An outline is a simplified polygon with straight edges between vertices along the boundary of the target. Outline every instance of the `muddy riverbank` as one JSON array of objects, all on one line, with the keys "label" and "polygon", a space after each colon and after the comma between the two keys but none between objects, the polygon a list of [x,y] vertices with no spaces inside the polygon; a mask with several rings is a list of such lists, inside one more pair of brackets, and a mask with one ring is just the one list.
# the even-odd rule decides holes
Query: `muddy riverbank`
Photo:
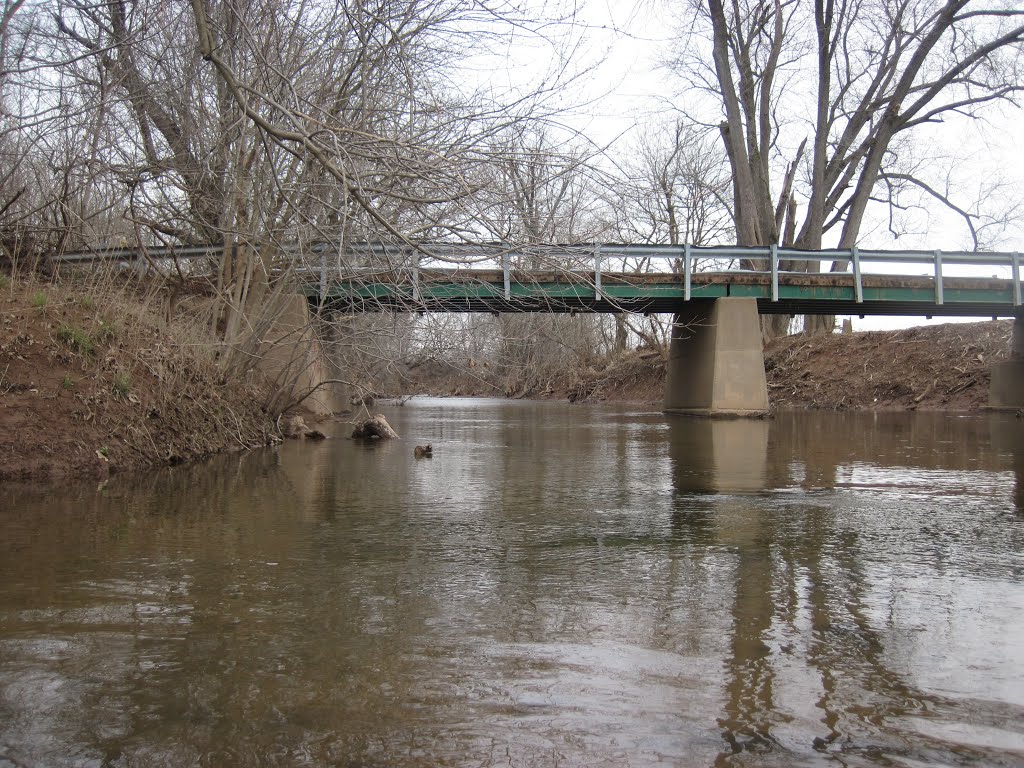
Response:
[{"label": "muddy riverbank", "polygon": [[263,396],[253,381],[224,381],[207,349],[169,332],[145,303],[127,296],[83,290],[34,281],[19,281],[0,275],[0,438],[0,481],[59,479],[96,476],[191,461],[219,452],[264,445],[276,439],[275,422],[262,410]]},{"label": "muddy riverbank", "polygon": [[[265,408],[266,396],[257,379],[225,381],[212,355],[213,345],[185,336],[180,328],[169,326],[152,305],[135,296],[0,277],[0,480],[39,480],[94,476],[192,461],[215,453],[261,446],[279,439],[278,425]],[[1007,320],[811,338],[796,336],[776,341],[765,350],[765,364],[772,407],[841,410],[977,410],[987,403],[991,363],[1008,357],[1012,324]],[[425,358],[401,367],[401,375],[367,389],[375,396],[495,396],[519,399],[660,403],[665,385],[665,351],[648,348],[567,366],[554,377],[511,376],[480,360],[455,363]]]}]

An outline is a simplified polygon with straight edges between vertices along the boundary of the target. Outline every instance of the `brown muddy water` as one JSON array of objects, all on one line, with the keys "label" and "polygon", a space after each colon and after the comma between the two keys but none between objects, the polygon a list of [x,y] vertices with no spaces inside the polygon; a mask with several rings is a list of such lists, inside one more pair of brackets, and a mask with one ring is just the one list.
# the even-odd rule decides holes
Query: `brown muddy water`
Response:
[{"label": "brown muddy water", "polygon": [[[622,408],[484,400],[417,400],[382,410],[404,440],[367,446],[346,439],[301,443],[103,484],[31,489],[0,486],[0,766],[897,766],[1024,765],[1024,422],[1002,416],[781,414],[768,421],[708,422]],[[412,445],[430,441],[435,457],[415,460]]]}]

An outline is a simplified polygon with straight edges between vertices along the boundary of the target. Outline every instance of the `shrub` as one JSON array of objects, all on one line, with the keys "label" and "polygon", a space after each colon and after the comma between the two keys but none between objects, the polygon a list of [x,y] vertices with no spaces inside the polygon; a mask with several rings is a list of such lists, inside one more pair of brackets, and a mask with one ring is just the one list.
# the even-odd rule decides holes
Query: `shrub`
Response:
[{"label": "shrub", "polygon": [[45,292],[41,291],[37,291],[32,295],[31,300],[32,306],[38,309],[42,309],[48,304],[48,298]]},{"label": "shrub", "polygon": [[120,325],[115,321],[109,321],[101,320],[96,335],[97,340],[104,342],[108,342],[120,333]]},{"label": "shrub", "polygon": [[93,353],[94,349],[94,342],[91,336],[86,332],[74,326],[66,324],[62,324],[58,330],[56,335],[58,340],[65,344],[80,354],[85,355],[89,355]]},{"label": "shrub", "polygon": [[131,390],[132,380],[129,374],[122,372],[115,374],[113,381],[112,391],[115,396],[123,398],[127,397]]}]

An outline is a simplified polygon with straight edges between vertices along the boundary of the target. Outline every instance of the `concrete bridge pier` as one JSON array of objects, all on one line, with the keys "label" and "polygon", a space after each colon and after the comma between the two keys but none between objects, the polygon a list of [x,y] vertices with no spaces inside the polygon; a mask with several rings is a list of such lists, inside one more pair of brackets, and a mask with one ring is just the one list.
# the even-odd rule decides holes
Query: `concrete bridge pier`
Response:
[{"label": "concrete bridge pier", "polygon": [[671,339],[664,405],[664,412],[716,417],[756,417],[764,415],[769,407],[759,317],[755,298],[720,298],[710,302],[693,302],[676,315]]},{"label": "concrete bridge pier", "polygon": [[1018,316],[1015,320],[1012,334],[1010,359],[993,364],[991,374],[989,407],[995,409],[1013,409],[1024,408],[1024,316]]}]

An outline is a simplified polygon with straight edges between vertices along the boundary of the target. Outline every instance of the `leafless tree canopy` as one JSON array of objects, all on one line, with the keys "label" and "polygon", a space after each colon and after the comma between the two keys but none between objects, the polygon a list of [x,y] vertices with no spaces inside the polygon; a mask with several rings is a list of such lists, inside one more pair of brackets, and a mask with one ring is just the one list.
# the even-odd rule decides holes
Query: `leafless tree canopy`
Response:
[{"label": "leafless tree canopy", "polygon": [[957,196],[949,180],[929,183],[921,159],[929,157],[929,129],[943,121],[981,116],[995,101],[1015,102],[1023,87],[1024,11],[994,0],[692,0],[686,55],[674,60],[676,71],[719,103],[722,117],[719,128],[732,172],[736,238],[743,245],[782,243],[808,249],[820,249],[826,237],[844,249],[857,245],[869,206],[875,202],[888,203],[893,211],[906,204],[907,189],[917,188],[963,217],[976,248],[985,244],[978,233],[987,222],[972,200]]},{"label": "leafless tree canopy", "polygon": [[791,243],[806,248],[820,248],[823,236],[835,231],[839,247],[849,247],[857,243],[867,206],[884,190],[886,179],[903,178],[914,136],[927,137],[919,130],[955,116],[979,116],[992,102],[1015,99],[1024,87],[1021,58],[1024,41],[1024,12],[1000,2],[955,0],[939,3],[916,0],[709,0],[696,6],[692,29],[711,42],[711,61],[679,60],[676,65],[692,82],[717,95],[724,116],[720,128],[733,172],[738,241],[745,244]]},{"label": "leafless tree canopy", "polygon": [[[287,0],[163,2],[158,0],[46,0],[31,4],[6,0],[0,22],[0,225],[5,259],[19,265],[61,251],[116,246],[222,244],[223,255],[210,271],[217,310],[208,322],[223,341],[227,365],[244,364],[287,286],[286,276],[311,243],[330,243],[340,255],[349,240],[479,238],[491,233],[485,225],[495,196],[489,187],[502,172],[504,138],[545,121],[545,99],[560,86],[559,40],[547,31],[565,21],[552,15],[530,18],[505,2],[454,0],[371,0],[367,2]],[[473,66],[474,57],[485,59],[514,36],[545,45],[555,63],[551,74],[522,94],[500,93]],[[167,277],[184,284],[190,272],[176,264]]]}]

